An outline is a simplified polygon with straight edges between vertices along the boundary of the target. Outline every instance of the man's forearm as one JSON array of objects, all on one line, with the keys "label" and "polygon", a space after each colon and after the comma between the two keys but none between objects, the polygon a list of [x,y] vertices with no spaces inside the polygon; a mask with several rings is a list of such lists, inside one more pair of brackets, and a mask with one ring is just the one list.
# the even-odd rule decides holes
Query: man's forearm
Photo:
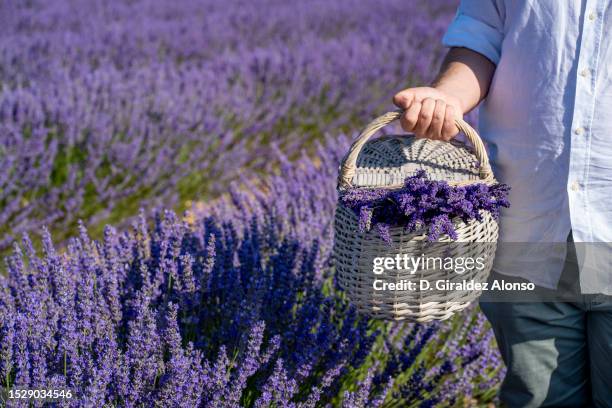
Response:
[{"label": "man's forearm", "polygon": [[440,72],[432,84],[433,87],[457,99],[461,105],[462,113],[467,113],[475,107],[486,97],[495,69],[495,65],[485,57],[478,53],[466,48],[451,48],[447,54],[441,67]]}]

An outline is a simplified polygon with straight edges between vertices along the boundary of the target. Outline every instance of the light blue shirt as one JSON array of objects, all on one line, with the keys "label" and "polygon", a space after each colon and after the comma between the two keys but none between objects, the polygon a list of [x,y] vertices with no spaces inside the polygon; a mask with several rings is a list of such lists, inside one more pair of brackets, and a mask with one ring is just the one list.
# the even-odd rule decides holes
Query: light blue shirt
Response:
[{"label": "light blue shirt", "polygon": [[[510,195],[511,208],[504,210],[500,222],[500,241],[549,243],[564,242],[571,230],[575,242],[612,243],[612,20],[612,0],[462,0],[455,18],[443,39],[445,46],[465,47],[480,53],[497,65],[488,95],[480,107],[479,130],[488,147],[497,179],[512,187]],[[525,277],[538,284],[548,287],[556,286],[562,268],[562,257],[550,257],[545,273],[522,269],[502,254],[495,266],[500,272]],[[580,273],[583,292],[612,294],[612,273],[609,260],[599,259],[597,266]]]}]

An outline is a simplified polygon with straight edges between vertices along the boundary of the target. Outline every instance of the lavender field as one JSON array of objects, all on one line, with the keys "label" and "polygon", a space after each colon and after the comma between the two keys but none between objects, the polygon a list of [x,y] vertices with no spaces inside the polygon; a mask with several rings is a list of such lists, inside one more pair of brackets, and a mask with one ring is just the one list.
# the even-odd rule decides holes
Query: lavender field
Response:
[{"label": "lavender field", "polygon": [[29,1],[8,0],[0,2],[0,247],[7,259],[0,273],[0,388],[71,388],[77,397],[62,404],[77,407],[313,407],[318,406],[373,407],[469,406],[493,402],[503,368],[484,318],[475,308],[450,321],[423,325],[370,321],[356,314],[335,282],[331,256],[337,165],[354,133],[369,119],[389,108],[392,94],[400,88],[431,79],[442,54],[440,39],[455,10],[456,1],[354,0],[249,1],[179,0],[73,0]]}]

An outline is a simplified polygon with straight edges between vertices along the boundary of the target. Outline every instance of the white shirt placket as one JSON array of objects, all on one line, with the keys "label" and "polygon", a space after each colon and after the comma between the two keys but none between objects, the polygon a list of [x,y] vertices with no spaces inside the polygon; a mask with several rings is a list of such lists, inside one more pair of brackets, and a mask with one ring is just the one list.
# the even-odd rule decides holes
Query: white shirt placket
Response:
[{"label": "white shirt placket", "polygon": [[567,187],[573,236],[575,241],[592,241],[593,235],[588,209],[589,161],[591,137],[591,128],[594,112],[596,78],[603,24],[601,2],[594,0],[587,0],[583,20],[583,28],[578,49],[578,60],[574,108],[572,123],[569,173]]}]

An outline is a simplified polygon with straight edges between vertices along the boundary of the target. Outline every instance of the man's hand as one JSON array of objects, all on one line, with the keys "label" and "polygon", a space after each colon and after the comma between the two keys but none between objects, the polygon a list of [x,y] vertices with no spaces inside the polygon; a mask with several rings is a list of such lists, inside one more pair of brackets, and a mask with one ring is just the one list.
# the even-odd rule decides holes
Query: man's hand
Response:
[{"label": "man's hand", "polygon": [[462,117],[461,103],[458,99],[432,87],[418,87],[406,89],[396,94],[393,99],[394,104],[405,111],[401,118],[401,123],[402,127],[405,131],[414,133],[418,137],[448,141],[458,134],[458,130],[455,124],[455,119]]},{"label": "man's hand", "polygon": [[406,131],[415,133],[417,137],[422,137],[447,141],[453,138],[458,132],[455,123],[455,118],[462,118],[464,114],[472,110],[486,97],[495,69],[495,65],[483,55],[466,48],[451,48],[447,54],[438,75],[430,87],[419,87],[406,89],[396,94],[393,100],[394,104],[405,111],[401,119],[402,126]]}]

